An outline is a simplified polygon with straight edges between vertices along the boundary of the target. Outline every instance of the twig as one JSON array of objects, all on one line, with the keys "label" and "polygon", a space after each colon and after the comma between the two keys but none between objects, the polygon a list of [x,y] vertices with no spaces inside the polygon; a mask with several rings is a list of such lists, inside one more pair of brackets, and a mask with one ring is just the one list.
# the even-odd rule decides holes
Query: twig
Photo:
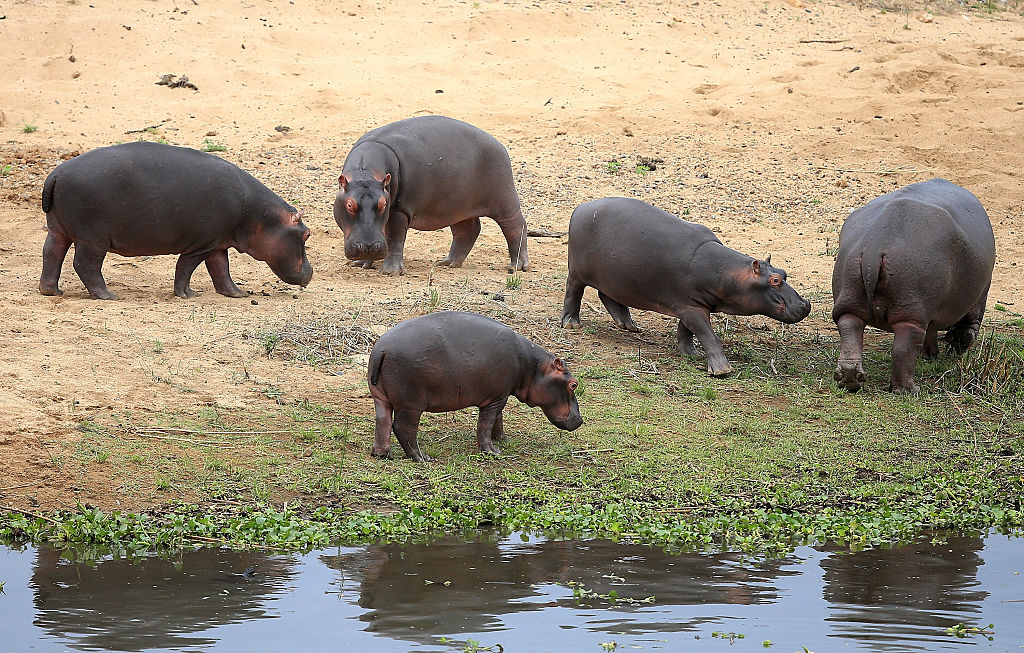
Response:
[{"label": "twig", "polygon": [[165,440],[186,442],[194,444],[210,446],[211,445],[217,445],[226,446],[232,444],[231,442],[215,441],[202,441],[185,438],[181,438],[166,436],[162,436],[136,432],[136,434],[140,437]]},{"label": "twig", "polygon": [[804,44],[817,43],[828,44],[832,44],[843,43],[849,41],[849,39],[801,39],[798,43]]},{"label": "twig", "polygon": [[893,169],[859,169],[845,168],[826,166],[813,166],[818,170],[830,170],[838,172],[868,173],[871,174],[891,174],[908,173],[931,172],[933,169],[919,169],[911,167],[903,166]]},{"label": "twig", "polygon": [[615,451],[615,449],[610,448],[608,449],[589,449],[574,451],[570,452],[570,455],[578,455],[590,453],[603,453]]},{"label": "twig", "polygon": [[531,237],[546,237],[559,238],[567,234],[567,232],[561,232],[538,228],[528,229],[527,235]]},{"label": "twig", "polygon": [[0,494],[9,490],[17,489],[37,484],[37,482],[28,482],[19,485],[11,486],[0,488]]},{"label": "twig", "polygon": [[126,131],[125,134],[140,133],[145,132],[152,129],[158,129],[169,121],[165,120],[157,124],[152,125],[139,129],[135,129]]},{"label": "twig", "polygon": [[217,538],[211,538],[195,535],[187,534],[183,536],[187,539],[211,543],[223,544],[245,548],[258,548],[271,551],[279,551],[282,547],[273,547],[252,543],[248,543],[233,541]]},{"label": "twig", "polygon": [[36,519],[41,519],[54,525],[58,525],[58,522],[48,517],[17,508],[0,505],[0,510],[19,513]]},{"label": "twig", "polygon": [[269,434],[290,434],[290,431],[205,431],[166,427],[147,427],[143,428],[137,428],[135,432],[171,432],[186,433],[200,435],[246,435]]}]

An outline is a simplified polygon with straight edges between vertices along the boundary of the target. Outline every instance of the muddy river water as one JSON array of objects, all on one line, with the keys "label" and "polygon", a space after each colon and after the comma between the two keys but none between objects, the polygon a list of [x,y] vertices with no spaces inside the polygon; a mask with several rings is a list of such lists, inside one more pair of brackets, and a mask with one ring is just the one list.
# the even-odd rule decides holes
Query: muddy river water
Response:
[{"label": "muddy river water", "polygon": [[[671,555],[655,547],[622,545],[600,540],[553,540],[516,533],[511,536],[483,535],[474,540],[444,539],[425,544],[340,547],[296,555],[208,548],[180,551],[171,556],[124,559],[107,555],[85,561],[81,555],[46,547],[0,547],[0,626],[0,651],[209,651],[553,651],[804,651],[1024,651],[1024,539],[1004,536],[925,538],[914,544],[851,553],[838,547],[800,547],[784,558],[767,560],[732,553]],[[946,630],[960,625],[961,638]]]}]

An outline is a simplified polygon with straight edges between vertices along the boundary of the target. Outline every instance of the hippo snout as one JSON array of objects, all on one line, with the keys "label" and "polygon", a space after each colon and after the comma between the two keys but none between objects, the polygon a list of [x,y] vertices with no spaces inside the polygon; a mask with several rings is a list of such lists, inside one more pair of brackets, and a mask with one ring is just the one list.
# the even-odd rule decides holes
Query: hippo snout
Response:
[{"label": "hippo snout", "polygon": [[353,260],[379,260],[385,258],[387,251],[387,247],[386,242],[382,241],[367,242],[363,241],[345,243],[345,254],[348,259]]},{"label": "hippo snout", "polygon": [[559,428],[566,431],[573,431],[579,428],[583,424],[583,420],[578,411],[570,411],[564,419],[551,419],[552,423]]},{"label": "hippo snout", "polygon": [[801,297],[797,302],[787,305],[783,322],[788,323],[795,323],[801,321],[809,315],[811,308],[811,302]]}]

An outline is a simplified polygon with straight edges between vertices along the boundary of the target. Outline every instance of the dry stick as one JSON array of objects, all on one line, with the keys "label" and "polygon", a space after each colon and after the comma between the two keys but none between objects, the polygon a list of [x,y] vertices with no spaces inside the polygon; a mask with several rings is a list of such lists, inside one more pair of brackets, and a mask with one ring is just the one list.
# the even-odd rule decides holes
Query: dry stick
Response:
[{"label": "dry stick", "polygon": [[849,39],[801,39],[798,43],[805,44],[813,43],[834,44],[841,43],[849,41]]},{"label": "dry stick", "polygon": [[42,515],[37,514],[24,510],[12,507],[0,505],[0,510],[19,513],[29,517],[46,521],[54,525],[59,524],[54,520]]},{"label": "dry stick", "polygon": [[0,488],[0,493],[6,492],[6,491],[25,487],[38,484],[38,482],[28,482],[19,485],[11,486]]},{"label": "dry stick", "polygon": [[161,436],[138,432],[135,434],[140,437],[165,440],[186,442],[199,445],[204,445],[209,446],[214,445],[227,446],[233,444],[231,442],[215,441],[202,441],[185,438],[179,438],[167,436]]},{"label": "dry stick", "polygon": [[138,432],[170,432],[187,433],[201,435],[245,435],[268,434],[288,434],[292,432],[279,430],[273,431],[206,431],[166,427],[144,427],[135,429]]},{"label": "dry stick", "polygon": [[933,169],[920,169],[908,167],[901,167],[893,169],[861,169],[843,168],[827,166],[814,166],[815,169],[822,170],[830,170],[838,172],[868,173],[873,174],[888,174],[911,173],[931,172]]},{"label": "dry stick", "polygon": [[126,131],[125,134],[140,133],[145,132],[151,129],[156,129],[162,126],[167,122],[169,122],[165,120],[158,124],[149,126],[139,129],[135,129]]}]

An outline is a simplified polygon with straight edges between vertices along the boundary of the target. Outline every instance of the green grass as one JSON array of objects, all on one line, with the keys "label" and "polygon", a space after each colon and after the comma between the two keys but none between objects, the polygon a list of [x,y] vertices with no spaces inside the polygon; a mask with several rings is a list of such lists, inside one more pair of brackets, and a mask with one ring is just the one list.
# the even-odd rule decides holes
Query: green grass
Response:
[{"label": "green grass", "polygon": [[31,124],[26,123],[22,127],[21,131],[25,133],[33,133],[38,131],[38,126]]},{"label": "green grass", "polygon": [[201,143],[200,149],[205,152],[218,152],[227,151],[227,147],[219,142],[211,141],[208,137]]},{"label": "green grass", "polygon": [[[834,332],[772,325],[766,330],[750,329],[734,318],[718,323],[736,373],[721,380],[707,376],[703,359],[686,360],[673,353],[674,333],[646,332],[641,358],[633,347],[612,348],[634,337],[589,319],[608,346],[569,349],[569,361],[578,378],[584,426],[572,433],[558,431],[540,412],[511,399],[504,415],[503,457],[479,455],[475,445],[476,409],[422,416],[418,442],[434,463],[371,459],[372,407],[353,415],[350,404],[326,405],[307,400],[291,401],[276,388],[263,387],[262,411],[248,409],[245,423],[210,407],[189,419],[179,415],[147,416],[145,427],[129,416],[111,414],[80,425],[81,442],[49,452],[67,463],[104,464],[125,488],[153,491],[174,506],[137,515],[105,514],[85,508],[48,515],[58,524],[14,513],[0,517],[0,537],[112,543],[141,548],[191,542],[193,535],[228,543],[305,547],[373,539],[400,540],[489,527],[657,543],[674,550],[720,548],[780,553],[799,543],[837,541],[854,548],[908,540],[924,529],[1022,528],[1024,481],[1024,333],[1016,326],[987,331],[964,356],[919,362],[916,379],[922,395],[912,399],[887,392],[892,337],[869,333],[864,366],[869,380],[859,394],[846,393],[830,379],[837,349]],[[237,506],[213,516],[204,507],[225,499]]]}]

